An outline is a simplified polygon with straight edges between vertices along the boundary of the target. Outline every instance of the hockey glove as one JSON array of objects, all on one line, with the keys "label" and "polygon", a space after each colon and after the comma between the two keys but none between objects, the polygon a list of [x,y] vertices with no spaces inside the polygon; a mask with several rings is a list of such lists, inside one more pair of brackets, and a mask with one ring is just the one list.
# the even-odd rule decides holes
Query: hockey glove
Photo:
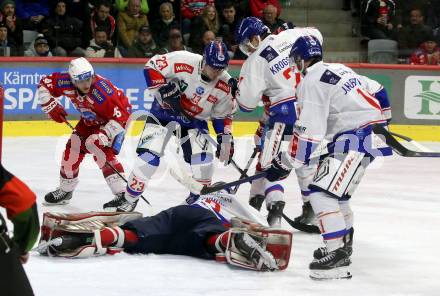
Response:
[{"label": "hockey glove", "polygon": [[160,94],[161,98],[162,101],[165,106],[177,113],[183,113],[183,108],[181,107],[180,100],[181,93],[176,84],[175,84],[171,82],[160,87],[158,90]]},{"label": "hockey glove", "polygon": [[263,136],[264,134],[265,124],[260,121],[259,127],[257,129],[254,135],[254,143],[258,151],[261,151],[263,146]]},{"label": "hockey glove", "polygon": [[230,86],[231,90],[231,94],[235,99],[235,96],[238,90],[238,80],[235,78],[230,78],[228,81],[228,85]]},{"label": "hockey glove", "polygon": [[232,134],[225,134],[221,133],[217,135],[217,145],[216,156],[220,161],[225,163],[225,165],[227,165],[231,162],[234,152],[234,140]]},{"label": "hockey glove", "polygon": [[50,100],[46,103],[42,105],[41,104],[42,111],[46,113],[50,118],[56,122],[61,123],[66,122],[66,116],[68,115],[64,108],[58,103],[56,99],[52,98],[50,98]]},{"label": "hockey glove", "polygon": [[288,163],[285,161],[283,161],[285,157],[290,157],[284,155],[280,152],[272,161],[272,164],[266,171],[267,174],[265,178],[271,182],[282,180],[288,177],[293,167]]}]

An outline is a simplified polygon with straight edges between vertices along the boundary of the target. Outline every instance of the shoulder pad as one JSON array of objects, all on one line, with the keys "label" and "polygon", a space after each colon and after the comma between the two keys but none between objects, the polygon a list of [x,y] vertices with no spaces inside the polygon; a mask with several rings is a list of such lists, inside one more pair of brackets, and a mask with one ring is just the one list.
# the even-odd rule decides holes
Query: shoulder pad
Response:
[{"label": "shoulder pad", "polygon": [[260,56],[267,60],[267,62],[271,62],[273,60],[279,55],[276,51],[276,50],[271,47],[272,46],[267,46],[267,47],[263,49],[260,53]]},{"label": "shoulder pad", "polygon": [[337,75],[331,71],[330,70],[326,70],[322,75],[320,79],[320,81],[325,83],[335,85],[340,81],[341,77]]}]

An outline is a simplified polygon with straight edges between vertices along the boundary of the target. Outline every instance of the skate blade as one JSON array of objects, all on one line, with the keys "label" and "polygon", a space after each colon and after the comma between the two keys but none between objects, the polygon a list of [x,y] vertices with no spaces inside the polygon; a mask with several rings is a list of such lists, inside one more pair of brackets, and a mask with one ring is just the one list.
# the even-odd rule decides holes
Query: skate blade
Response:
[{"label": "skate blade", "polygon": [[310,270],[310,277],[314,280],[321,280],[340,279],[348,279],[352,278],[352,275],[349,270],[348,267],[344,266],[346,267],[340,267],[329,270]]},{"label": "skate blade", "polygon": [[56,203],[51,203],[46,201],[45,200],[42,204],[46,206],[50,206],[65,205],[70,203],[70,200],[64,200]]},{"label": "skate blade", "polygon": [[104,212],[117,212],[117,207],[106,207],[108,208],[103,208]]}]

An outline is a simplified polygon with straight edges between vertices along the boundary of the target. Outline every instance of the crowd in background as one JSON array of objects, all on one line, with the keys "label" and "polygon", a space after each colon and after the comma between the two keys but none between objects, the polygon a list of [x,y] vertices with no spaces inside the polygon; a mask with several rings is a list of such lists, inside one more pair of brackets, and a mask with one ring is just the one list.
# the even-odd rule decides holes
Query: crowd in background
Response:
[{"label": "crowd in background", "polygon": [[[279,18],[282,8],[279,0],[123,0],[92,0],[88,1],[76,0],[4,0],[0,0],[0,56],[64,56],[148,58],[156,54],[180,50],[202,53],[204,45],[215,39],[222,39],[227,45],[230,56],[234,59],[245,59],[244,54],[239,50],[234,37],[235,30],[243,17],[252,16],[260,18],[272,31],[276,31],[285,21]],[[353,16],[361,18],[361,35],[369,39],[391,39],[398,41],[400,58],[408,63],[440,65],[440,0],[342,0],[344,10],[353,10]]]},{"label": "crowd in background", "polygon": [[275,29],[284,22],[279,18],[281,7],[279,0],[236,0],[232,1],[206,0],[164,0],[104,0],[92,1],[70,0],[45,0],[41,1],[25,0],[0,0],[0,56],[66,56],[147,58],[159,53],[164,53],[180,50],[186,50],[202,54],[205,45],[215,39],[221,39],[227,44],[230,57],[236,59],[245,59],[244,54],[239,50],[234,37],[235,30],[243,17],[254,16],[261,18],[271,29]]}]

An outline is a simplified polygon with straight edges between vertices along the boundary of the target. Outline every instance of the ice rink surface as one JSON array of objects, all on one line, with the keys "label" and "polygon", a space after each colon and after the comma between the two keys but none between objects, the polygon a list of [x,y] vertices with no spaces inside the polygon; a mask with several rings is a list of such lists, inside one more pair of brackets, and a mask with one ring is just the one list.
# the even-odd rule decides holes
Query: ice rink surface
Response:
[{"label": "ice rink surface", "polygon": [[[113,295],[223,295],[227,296],[246,295],[291,295],[333,295],[440,295],[439,247],[440,243],[440,159],[426,158],[406,158],[394,156],[371,164],[352,201],[352,206],[355,216],[355,235],[351,269],[353,276],[352,280],[312,281],[308,275],[308,265],[312,258],[312,251],[321,245],[320,235],[310,235],[294,231],[293,248],[289,268],[282,272],[262,273],[232,268],[227,265],[188,257],[168,255],[133,255],[121,254],[78,260],[42,257],[34,252],[25,267],[36,295],[60,295],[64,296]],[[26,182],[37,195],[40,215],[45,211],[82,212],[101,209],[102,204],[113,198],[91,156],[87,157],[81,168],[79,185],[70,204],[65,206],[46,207],[41,204],[46,193],[55,189],[58,183],[60,157],[67,137],[3,138],[3,163],[6,168]],[[182,202],[187,194],[186,190],[168,175],[166,158],[145,194],[153,206],[152,214]],[[285,213],[292,218],[299,214],[301,205],[296,177],[293,173],[284,183],[287,203]],[[243,168],[251,152],[251,139],[242,138],[238,140],[235,159]],[[126,172],[131,169],[136,138],[128,138],[121,156]],[[240,176],[233,168],[219,165],[213,180],[235,180]],[[236,197],[246,204],[248,196],[249,185],[242,185]],[[151,213],[147,205],[140,200],[137,209],[146,215]],[[440,144],[430,145],[440,151]],[[283,222],[283,227],[289,230],[289,225]]]}]

